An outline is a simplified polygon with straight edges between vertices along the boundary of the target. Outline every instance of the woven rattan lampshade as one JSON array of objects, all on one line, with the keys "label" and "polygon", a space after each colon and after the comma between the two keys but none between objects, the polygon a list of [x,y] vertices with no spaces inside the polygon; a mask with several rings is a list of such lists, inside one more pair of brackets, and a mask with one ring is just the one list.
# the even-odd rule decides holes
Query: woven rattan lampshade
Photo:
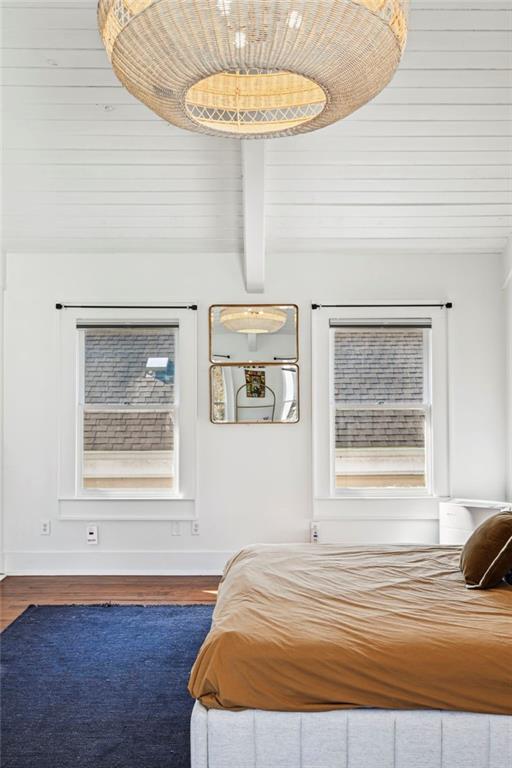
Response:
[{"label": "woven rattan lampshade", "polygon": [[100,32],[116,76],[134,96],[167,121],[186,129],[243,138],[280,136],[317,129],[345,117],[377,95],[390,81],[400,61],[406,38],[408,0],[99,0],[98,15]]}]

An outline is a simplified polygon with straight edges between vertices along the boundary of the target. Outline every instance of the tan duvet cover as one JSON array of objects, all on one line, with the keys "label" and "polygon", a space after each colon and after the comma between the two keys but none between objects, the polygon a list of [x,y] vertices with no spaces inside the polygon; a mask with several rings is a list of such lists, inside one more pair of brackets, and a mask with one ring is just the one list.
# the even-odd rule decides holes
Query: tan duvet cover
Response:
[{"label": "tan duvet cover", "polygon": [[486,591],[467,590],[458,567],[459,547],[398,546],[365,548],[307,545],[253,546],[241,551],[229,562],[223,578],[211,628],[193,668],[188,689],[207,708],[315,711],[354,707],[447,709],[512,715],[512,587],[505,586]]}]

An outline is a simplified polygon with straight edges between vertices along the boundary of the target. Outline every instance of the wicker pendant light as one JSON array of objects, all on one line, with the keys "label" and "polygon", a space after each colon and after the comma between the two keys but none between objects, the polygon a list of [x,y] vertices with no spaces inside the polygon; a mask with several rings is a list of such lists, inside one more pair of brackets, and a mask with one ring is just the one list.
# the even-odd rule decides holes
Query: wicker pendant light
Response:
[{"label": "wicker pendant light", "polygon": [[241,138],[283,136],[317,129],[347,116],[377,95],[390,81],[399,63],[406,42],[408,0],[99,0],[98,17],[101,35],[117,77],[134,96],[167,121],[190,130]]}]

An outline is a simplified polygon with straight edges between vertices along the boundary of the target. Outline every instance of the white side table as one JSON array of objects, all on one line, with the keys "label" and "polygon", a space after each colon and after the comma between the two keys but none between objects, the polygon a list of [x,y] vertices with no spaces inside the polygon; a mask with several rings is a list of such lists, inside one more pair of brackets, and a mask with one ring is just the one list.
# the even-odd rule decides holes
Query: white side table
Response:
[{"label": "white side table", "polygon": [[451,499],[439,503],[439,523],[440,545],[463,545],[472,533],[484,520],[501,511],[512,511],[512,504],[504,502],[464,499]]}]

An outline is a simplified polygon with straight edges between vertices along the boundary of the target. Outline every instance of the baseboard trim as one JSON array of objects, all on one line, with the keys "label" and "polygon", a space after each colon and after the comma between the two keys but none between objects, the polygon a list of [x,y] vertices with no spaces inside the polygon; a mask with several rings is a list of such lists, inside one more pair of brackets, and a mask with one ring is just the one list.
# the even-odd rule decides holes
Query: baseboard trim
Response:
[{"label": "baseboard trim", "polygon": [[179,551],[80,551],[9,551],[4,553],[6,575],[27,576],[60,575],[64,576],[81,575],[118,575],[122,576],[163,575],[221,575],[227,560],[235,553],[231,551],[205,550]]}]

